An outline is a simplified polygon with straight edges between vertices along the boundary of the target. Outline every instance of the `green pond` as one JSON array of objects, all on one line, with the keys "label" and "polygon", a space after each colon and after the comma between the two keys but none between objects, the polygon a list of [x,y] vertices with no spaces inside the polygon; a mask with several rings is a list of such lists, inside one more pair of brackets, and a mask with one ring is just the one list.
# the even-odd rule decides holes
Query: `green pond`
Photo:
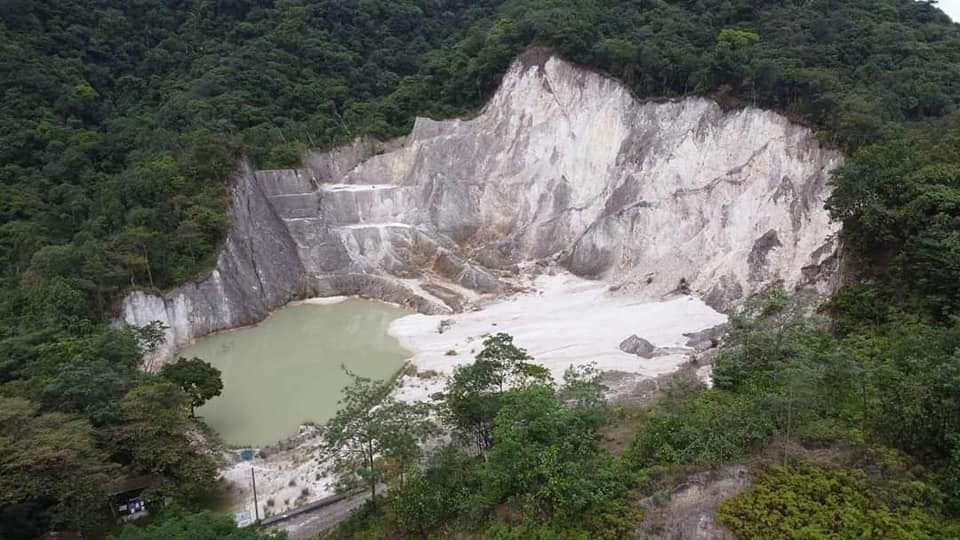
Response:
[{"label": "green pond", "polygon": [[387,332],[390,322],[408,313],[399,308],[378,302],[356,299],[348,299],[334,304],[297,303],[280,309],[259,324],[202,338],[178,355],[186,357],[201,357],[222,371],[223,393],[196,411],[228,444],[242,446],[261,446],[274,443],[296,434],[299,426],[306,421],[325,422],[335,413],[342,388],[350,382],[341,365],[362,376],[380,379],[389,378],[398,371],[409,354]]}]

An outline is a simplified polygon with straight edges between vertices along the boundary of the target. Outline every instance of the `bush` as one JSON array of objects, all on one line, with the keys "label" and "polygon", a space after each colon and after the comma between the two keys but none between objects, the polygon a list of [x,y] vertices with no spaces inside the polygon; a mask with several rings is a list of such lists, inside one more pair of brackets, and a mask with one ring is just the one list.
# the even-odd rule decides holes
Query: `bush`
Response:
[{"label": "bush", "polygon": [[774,466],[758,475],[755,485],[743,494],[722,502],[717,511],[718,521],[743,538],[950,538],[960,534],[960,525],[944,522],[939,514],[942,503],[942,494],[929,484],[917,481],[892,481],[882,484],[870,481],[862,471],[818,468],[807,464],[792,469]]},{"label": "bush", "polygon": [[642,426],[626,455],[627,462],[636,470],[658,465],[690,465],[710,467],[729,462],[763,446],[769,441],[773,433],[773,424],[768,414],[749,398],[720,391],[701,391],[693,396],[666,403]]},{"label": "bush", "polygon": [[401,488],[391,494],[390,502],[394,520],[398,529],[419,537],[426,537],[428,533],[440,527],[455,510],[450,494],[445,492],[436,485],[423,476],[411,479]]},{"label": "bush", "polygon": [[420,475],[410,479],[402,486],[391,491],[390,508],[397,528],[407,533],[423,536],[445,524],[458,520],[464,521],[481,520],[490,506],[475,496],[480,491],[477,470],[478,464],[472,459],[452,447],[445,447],[432,457],[427,469]]}]

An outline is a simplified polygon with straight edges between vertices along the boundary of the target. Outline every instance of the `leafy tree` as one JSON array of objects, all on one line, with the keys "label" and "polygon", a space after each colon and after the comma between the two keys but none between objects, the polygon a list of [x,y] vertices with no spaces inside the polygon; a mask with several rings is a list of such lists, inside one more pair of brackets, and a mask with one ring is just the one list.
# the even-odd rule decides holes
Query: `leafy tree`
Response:
[{"label": "leafy tree", "polygon": [[585,408],[563,406],[552,386],[536,384],[507,392],[503,404],[495,419],[494,444],[482,471],[487,500],[498,502],[512,495],[525,511],[533,520],[553,520],[558,523],[575,524],[592,510],[621,494],[624,487],[620,474],[613,460],[597,451],[595,444],[598,422]]},{"label": "leafy tree", "polygon": [[883,334],[861,337],[851,343],[851,354],[863,366],[866,389],[864,410],[865,427],[881,441],[928,461],[948,460],[952,453],[952,442],[960,430],[960,402],[957,398],[960,382],[960,326],[936,327],[923,324],[904,324]]},{"label": "leafy tree", "polygon": [[483,453],[493,445],[493,420],[501,405],[499,388],[502,377],[498,374],[496,365],[490,362],[478,361],[468,365],[456,367],[453,374],[448,381],[444,397],[444,411],[449,422],[457,429],[471,439],[478,453]]},{"label": "leafy tree", "polygon": [[427,537],[432,532],[456,520],[462,514],[472,514],[476,510],[469,505],[475,499],[475,495],[481,488],[480,468],[477,461],[466,455],[459,449],[453,446],[444,446],[430,456],[425,469],[396,490],[391,490],[389,502],[390,508],[396,517],[396,527],[402,531],[422,537]]},{"label": "leafy tree", "polygon": [[191,416],[195,416],[195,408],[201,406],[210,399],[221,394],[223,386],[220,376],[221,372],[210,364],[196,357],[189,359],[181,357],[174,363],[165,365],[160,372],[161,377],[179,386],[190,398]]},{"label": "leafy tree", "polygon": [[482,350],[476,355],[476,361],[490,363],[494,369],[494,377],[500,391],[503,391],[505,385],[512,386],[522,386],[532,383],[540,383],[548,381],[550,377],[549,372],[543,367],[532,362],[533,358],[525,350],[514,345],[512,336],[505,333],[498,333],[484,338]]},{"label": "leafy tree", "polygon": [[917,304],[931,315],[943,319],[952,314],[960,299],[955,280],[950,278],[959,266],[956,232],[960,219],[960,157],[960,136],[915,135],[894,137],[882,143],[861,148],[835,176],[835,188],[827,206],[833,216],[844,221],[843,234],[852,252],[862,262],[863,274],[872,278],[883,294],[893,294],[912,311],[910,304]]},{"label": "leafy tree", "polygon": [[148,497],[159,499],[169,496],[187,505],[210,492],[215,483],[217,465],[211,456],[190,442],[195,433],[188,411],[190,399],[179,387],[171,383],[160,381],[151,381],[133,388],[120,401],[120,417],[117,422],[102,428],[115,458],[131,467],[135,472],[161,475],[164,481],[159,487],[149,489]]},{"label": "leafy tree", "polygon": [[[439,532],[452,534],[457,525],[473,529],[484,525],[494,509],[501,505],[511,507],[529,524],[550,524],[542,530],[590,532],[604,538],[619,538],[630,533],[641,516],[623,500],[630,483],[617,461],[597,446],[598,431],[604,420],[605,403],[596,370],[590,366],[568,369],[563,386],[557,389],[547,381],[524,381],[500,392],[496,377],[490,377],[488,385],[499,404],[493,418],[491,445],[482,461],[468,454],[455,442],[439,448],[427,461],[424,469],[412,475],[408,481],[390,490],[381,513],[370,507],[338,530],[334,536],[362,536],[366,533],[383,535],[394,529],[423,538]],[[478,359],[474,364],[490,366],[491,360]],[[532,357],[524,356],[524,362],[533,363]],[[510,343],[502,338],[496,344]]]},{"label": "leafy tree", "polygon": [[429,418],[432,411],[428,404],[420,402],[412,404],[391,399],[381,404],[382,411],[378,411],[384,421],[385,435],[382,444],[382,457],[394,464],[399,480],[399,486],[403,487],[410,470],[417,465],[422,455],[421,444],[430,436],[438,433],[436,426]]},{"label": "leafy tree", "polygon": [[[108,455],[97,447],[95,434],[91,425],[82,418],[62,413],[39,413],[38,406],[20,398],[0,398],[0,507],[9,510],[17,505],[41,504],[47,511],[35,511],[26,521],[48,518],[50,526],[88,528],[98,525],[103,518],[106,489],[119,473],[116,466],[109,462]],[[19,530],[5,530],[8,526],[0,523],[0,531],[18,538]]]},{"label": "leafy tree", "polygon": [[[752,400],[769,415],[781,436],[783,444],[783,460],[786,465],[792,438],[809,427],[823,428],[862,404],[863,380],[861,371],[824,330],[827,323],[813,313],[812,297],[802,293],[787,294],[777,283],[749,300],[732,316],[728,345],[716,361],[713,374],[716,387],[736,391],[744,397]],[[850,380],[861,380],[859,388],[852,387]]]},{"label": "leafy tree", "polygon": [[806,294],[788,294],[783,288],[781,283],[775,283],[748,300],[731,317],[727,346],[718,359],[714,368],[713,377],[717,387],[725,389],[737,389],[761,378],[761,384],[769,384],[783,366],[821,352],[829,342],[828,336],[819,329],[824,324],[809,315],[812,307],[812,298]]},{"label": "leafy tree", "polygon": [[541,384],[550,380],[549,372],[543,367],[533,363],[532,358],[525,350],[514,345],[512,336],[504,333],[500,333],[484,338],[483,347],[472,364],[457,367],[448,382],[444,398],[445,411],[449,420],[458,429],[470,435],[479,453],[483,453],[493,445],[493,420],[499,410],[505,387],[515,386],[522,387],[532,384]]},{"label": "leafy tree", "polygon": [[380,458],[392,458],[400,464],[401,483],[404,472],[419,455],[419,445],[433,430],[429,416],[429,408],[423,403],[412,404],[398,401],[390,395],[394,384],[390,381],[376,381],[353,374],[345,369],[354,381],[343,390],[344,396],[339,402],[340,407],[334,417],[327,422],[322,431],[323,443],[321,453],[334,461],[331,469],[339,475],[341,488],[353,487],[358,479],[368,487],[372,497],[376,497],[377,485],[384,480],[384,465]]},{"label": "leafy tree", "polygon": [[760,36],[754,32],[729,28],[722,29],[717,37],[718,46],[732,49],[746,47],[754,44],[760,41]]}]

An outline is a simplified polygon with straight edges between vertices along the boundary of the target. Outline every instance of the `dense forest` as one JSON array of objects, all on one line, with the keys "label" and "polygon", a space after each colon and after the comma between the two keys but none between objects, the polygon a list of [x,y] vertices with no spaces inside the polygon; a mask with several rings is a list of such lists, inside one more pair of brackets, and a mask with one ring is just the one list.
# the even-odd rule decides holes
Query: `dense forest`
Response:
[{"label": "dense forest", "polygon": [[[198,509],[214,482],[216,462],[193,441],[204,430],[191,415],[192,398],[172,376],[139,372],[140,354],[156,344],[156,328],[117,330],[107,324],[122,293],[131,288],[167,289],[211,268],[224,233],[231,173],[242,158],[262,167],[295,166],[306,147],[329,147],[364,134],[384,138],[405,134],[415,115],[447,117],[475,110],[491,94],[512,57],[531,45],[551,47],[564,57],[618,77],[642,97],[711,96],[727,107],[758,106],[783,112],[850,156],[837,175],[829,211],[843,223],[847,285],[813,315],[804,298],[773,289],[735,318],[729,347],[717,364],[716,389],[679,389],[651,411],[618,412],[595,400],[571,408],[565,386],[539,380],[510,392],[485,390],[476,395],[490,440],[481,464],[452,448],[433,457],[429,467],[346,526],[342,534],[441,535],[452,527],[502,538],[617,536],[642,517],[631,513],[637,498],[662,490],[681,474],[768,452],[779,456],[751,491],[721,507],[721,521],[743,537],[776,536],[763,514],[775,505],[785,513],[781,526],[813,536],[860,528],[878,537],[940,537],[960,514],[960,167],[960,30],[932,3],[909,0],[478,0],[6,0],[0,3],[0,517],[0,538],[31,538],[53,527],[101,532],[110,520],[103,501],[111,483],[126,475],[152,473],[162,479],[150,494],[187,511]],[[629,421],[638,425],[629,449],[617,455],[597,446],[605,424]],[[156,525],[154,538],[179,528],[224,526],[200,515]],[[834,464],[808,463],[804,458],[814,448],[843,448]],[[526,447],[541,449],[539,466],[510,465],[537,458]],[[436,499],[437,488],[474,497]],[[506,504],[513,519],[497,517]]]}]

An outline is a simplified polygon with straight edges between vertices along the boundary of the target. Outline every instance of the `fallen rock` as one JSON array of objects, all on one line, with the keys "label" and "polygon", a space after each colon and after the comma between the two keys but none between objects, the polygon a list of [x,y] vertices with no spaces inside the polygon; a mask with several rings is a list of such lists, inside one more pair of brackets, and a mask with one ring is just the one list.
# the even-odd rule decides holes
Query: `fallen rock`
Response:
[{"label": "fallen rock", "polygon": [[728,330],[728,325],[724,323],[698,332],[688,333],[682,334],[689,339],[685,344],[699,353],[719,346],[723,338],[726,334]]},{"label": "fallen rock", "polygon": [[636,335],[632,335],[620,343],[619,348],[624,352],[646,358],[650,358],[654,356],[654,352],[656,348],[652,343]]}]

